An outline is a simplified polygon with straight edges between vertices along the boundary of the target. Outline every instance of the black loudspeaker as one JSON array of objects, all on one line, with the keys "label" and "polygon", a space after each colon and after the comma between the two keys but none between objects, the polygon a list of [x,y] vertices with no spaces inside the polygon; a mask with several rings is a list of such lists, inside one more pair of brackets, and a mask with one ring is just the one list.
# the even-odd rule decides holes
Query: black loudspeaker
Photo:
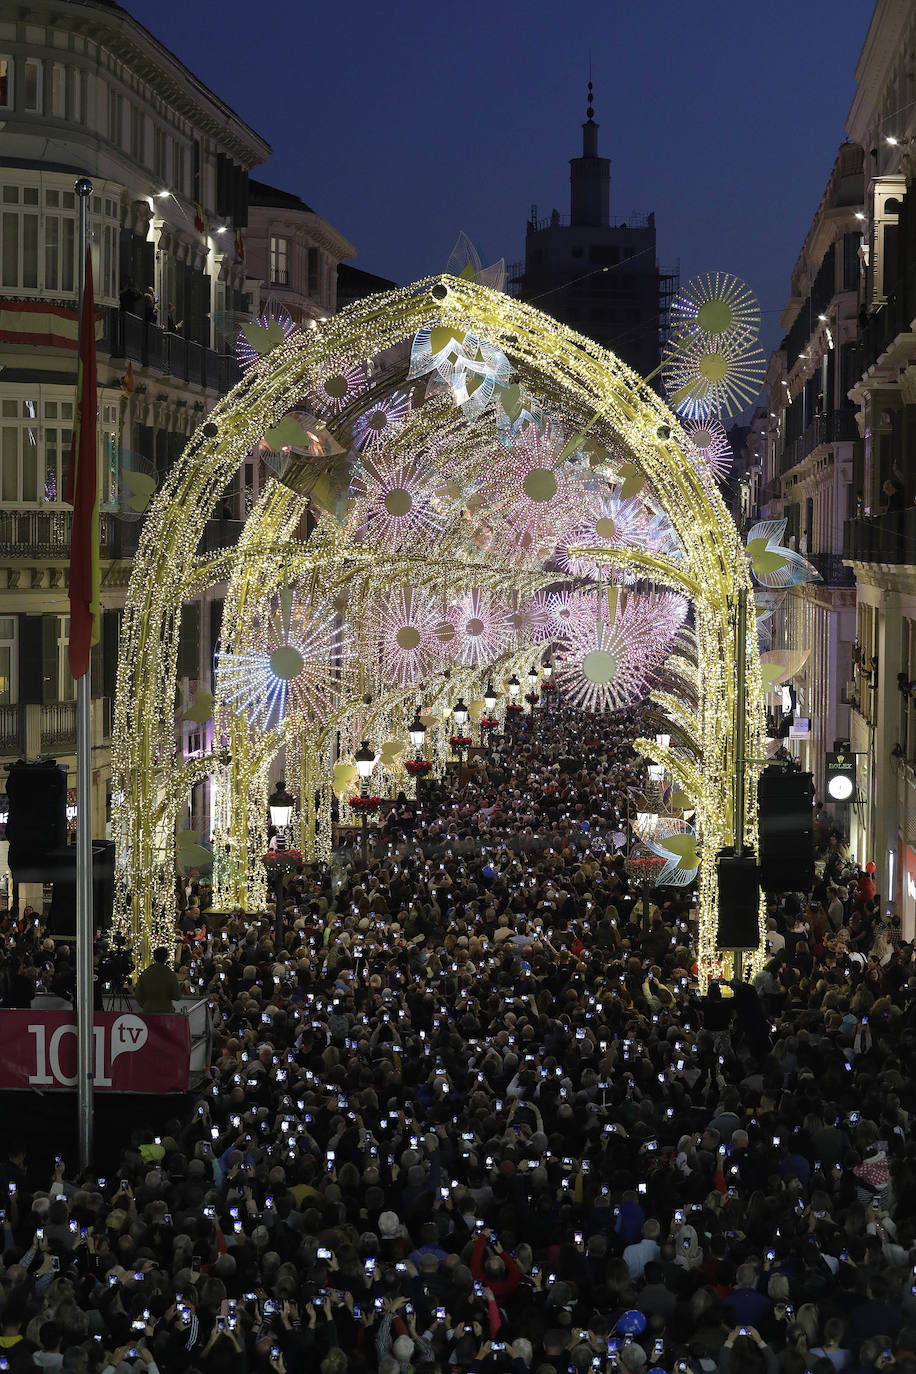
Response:
[{"label": "black loudspeaker", "polygon": [[811,774],[768,768],[761,774],[758,784],[758,804],[760,883],[764,891],[809,891],[814,881],[813,818],[814,787]]},{"label": "black loudspeaker", "polygon": [[9,843],[9,866],[16,882],[41,881],[45,879],[44,868],[50,854],[65,847],[67,840],[67,770],[53,762],[29,764],[20,761],[10,766],[6,788],[9,804],[7,835]]},{"label": "black loudspeaker", "polygon": [[724,851],[717,856],[718,916],[716,945],[720,949],[756,949],[760,940],[758,915],[760,895],[759,870],[756,857],[753,853],[738,857],[732,852]]},{"label": "black loudspeaker", "polygon": [[[76,848],[71,846],[53,858],[49,877],[53,883],[53,893],[48,919],[49,934],[59,937],[72,937],[76,930]],[[114,842],[106,840],[92,842],[92,891],[94,928],[105,930],[110,926],[114,896]]]}]

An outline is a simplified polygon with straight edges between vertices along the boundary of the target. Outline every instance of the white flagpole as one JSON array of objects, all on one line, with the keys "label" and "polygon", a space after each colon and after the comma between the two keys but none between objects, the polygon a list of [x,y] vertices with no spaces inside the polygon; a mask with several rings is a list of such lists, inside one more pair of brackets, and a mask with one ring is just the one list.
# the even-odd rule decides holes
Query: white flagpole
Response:
[{"label": "white flagpole", "polygon": [[[78,1123],[80,1168],[85,1171],[91,1164],[93,1142],[93,967],[94,927],[92,894],[91,739],[91,666],[77,681],[77,748],[76,900],[77,1047]],[[79,201],[79,318],[81,323],[85,286],[89,201],[93,188],[92,182],[86,178],[76,180],[75,189]],[[90,407],[91,412],[80,415],[80,423],[97,425],[95,410]]]}]

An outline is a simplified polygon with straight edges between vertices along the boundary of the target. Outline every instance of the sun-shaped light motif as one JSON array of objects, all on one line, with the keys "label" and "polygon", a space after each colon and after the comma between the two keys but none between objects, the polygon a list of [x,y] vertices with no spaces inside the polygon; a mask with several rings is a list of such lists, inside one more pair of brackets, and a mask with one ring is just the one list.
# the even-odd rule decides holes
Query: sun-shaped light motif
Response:
[{"label": "sun-shaped light motif", "polygon": [[629,547],[638,548],[662,556],[670,554],[675,536],[669,524],[641,497],[623,498],[619,489],[612,489],[592,503],[587,518],[570,533],[557,550],[557,562],[569,575],[606,579],[611,575],[613,563],[605,563],[596,555],[577,552],[582,549],[597,550],[605,547],[610,551]]},{"label": "sun-shaped light motif", "polygon": [[353,442],[362,451],[376,449],[391,442],[394,433],[407,417],[411,408],[409,395],[399,391],[394,391],[389,396],[380,398],[370,403],[355,422],[353,428]]},{"label": "sun-shaped light motif", "polygon": [[447,656],[465,666],[474,667],[492,662],[508,649],[512,635],[508,617],[509,610],[505,602],[486,589],[473,588],[458,599],[450,608],[435,632]]},{"label": "sun-shaped light motif", "polygon": [[723,481],[730,471],[733,460],[733,451],[724,428],[718,420],[710,419],[685,424],[684,428],[693,450],[697,453],[697,466],[709,471],[717,483]]},{"label": "sun-shaped light motif", "polygon": [[508,609],[507,619],[510,630],[518,646],[523,647],[528,644],[542,642],[551,639],[551,626],[550,611],[546,594],[541,592],[530,598],[514,597]]},{"label": "sun-shaped light motif", "polygon": [[703,274],[685,284],[679,291],[671,304],[670,317],[672,330],[689,335],[702,334],[708,339],[718,339],[744,334],[750,341],[758,336],[761,317],[760,307],[754,295],[742,280],[729,273],[716,272]]},{"label": "sun-shaped light motif", "polygon": [[562,644],[558,656],[558,681],[569,702],[584,710],[617,710],[632,704],[645,695],[653,676],[667,656],[671,643],[686,615],[687,601],[675,593],[662,592],[649,594],[635,593],[618,597],[612,614],[605,596],[588,598],[590,614],[577,619]]},{"label": "sun-shaped light motif", "polygon": [[741,335],[710,339],[700,333],[690,338],[674,338],[669,342],[662,367],[669,403],[679,414],[692,419],[704,419],[717,415],[731,415],[742,410],[755,401],[762,386],[765,370],[765,361],[762,351]]},{"label": "sun-shaped light motif", "polygon": [[220,694],[227,704],[245,712],[253,729],[265,730],[279,724],[292,709],[312,721],[322,720],[331,712],[342,688],[340,667],[347,652],[347,634],[330,604],[294,595],[291,588],[284,588],[259,627],[260,642],[244,653],[225,652],[217,657],[217,675]]},{"label": "sun-shaped light motif", "polygon": [[429,537],[438,533],[444,525],[444,516],[435,498],[441,483],[440,476],[414,460],[390,455],[364,456],[351,486],[355,514],[362,537],[376,547],[394,549],[402,546],[405,542]]},{"label": "sun-shaped light motif", "polygon": [[707,339],[702,333],[694,338],[671,342],[662,367],[669,404],[688,419],[706,419],[716,415],[734,415],[754,403],[764,382],[765,360],[761,351],[740,338]]},{"label": "sun-shaped light motif", "polygon": [[325,360],[321,379],[309,396],[309,403],[315,413],[323,415],[338,415],[367,388],[367,371],[365,365],[337,358]]},{"label": "sun-shaped light motif", "polygon": [[401,588],[379,601],[376,617],[379,631],[382,670],[386,683],[413,686],[425,681],[435,671],[441,656],[442,646],[434,633],[441,617],[436,606],[425,596],[410,588]]},{"label": "sun-shaped light motif", "polygon": [[540,427],[530,425],[505,437],[505,444],[488,478],[487,495],[492,494],[492,503],[485,513],[494,530],[494,542],[507,557],[522,561],[527,565],[548,559],[562,538],[577,522],[585,505],[587,493],[579,472],[567,463],[557,465],[565,442],[564,430],[548,422]]},{"label": "sun-shaped light motif", "polygon": [[594,601],[586,593],[552,592],[546,596],[549,629],[552,636],[565,639],[582,623],[589,623],[593,616]]}]

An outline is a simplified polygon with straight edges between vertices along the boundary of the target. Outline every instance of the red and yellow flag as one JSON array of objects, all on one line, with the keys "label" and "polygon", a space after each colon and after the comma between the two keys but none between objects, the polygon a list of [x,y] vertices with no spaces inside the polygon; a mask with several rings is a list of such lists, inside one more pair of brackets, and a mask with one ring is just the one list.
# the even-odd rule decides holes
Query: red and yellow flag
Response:
[{"label": "red and yellow flag", "polygon": [[81,678],[89,668],[91,646],[99,640],[100,608],[100,568],[97,414],[97,375],[93,285],[91,255],[87,245],[85,288],[80,325],[76,415],[71,444],[66,500],[74,509],[71,538],[69,595],[71,611],[68,656],[73,679]]}]

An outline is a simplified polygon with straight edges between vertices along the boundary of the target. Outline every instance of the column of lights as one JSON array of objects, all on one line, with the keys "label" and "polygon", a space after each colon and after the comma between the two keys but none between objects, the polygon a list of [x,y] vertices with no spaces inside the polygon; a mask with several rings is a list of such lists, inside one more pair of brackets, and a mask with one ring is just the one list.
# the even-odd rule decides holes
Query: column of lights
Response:
[{"label": "column of lights", "polygon": [[[659,399],[627,369],[583,339],[517,303],[451,278],[434,297],[416,286],[354,307],[310,334],[282,346],[221,403],[179,461],[149,515],[128,598],[119,675],[115,759],[116,827],[119,838],[119,920],[128,914],[127,892],[135,891],[133,923],[147,929],[157,921],[155,894],[165,895],[164,911],[170,915],[168,887],[150,876],[155,868],[148,802],[169,768],[174,742],[170,715],[175,681],[176,615],[187,587],[199,576],[197,561],[186,554],[225,483],[268,423],[275,423],[302,393],[303,379],[331,349],[352,357],[370,357],[411,334],[425,318],[456,327],[471,319],[499,346],[511,338],[512,356],[535,391],[562,398],[573,423],[582,423],[598,410],[597,439],[611,440],[615,430],[626,453],[644,472],[683,543],[704,599],[698,613],[704,681],[700,711],[710,819],[725,807],[724,747],[730,690],[726,669],[734,666],[734,646],[729,644],[728,602],[737,580],[747,577],[734,528],[725,522],[722,502],[684,469],[684,450],[678,427]],[[701,874],[701,933],[715,927],[714,874]],[[758,734],[756,702],[748,710],[748,737]],[[672,426],[673,436],[659,443],[662,422]],[[451,435],[462,426],[454,413],[449,423]],[[755,661],[750,662],[749,685],[754,693]],[[755,810],[748,808],[748,827],[755,828]]]}]

